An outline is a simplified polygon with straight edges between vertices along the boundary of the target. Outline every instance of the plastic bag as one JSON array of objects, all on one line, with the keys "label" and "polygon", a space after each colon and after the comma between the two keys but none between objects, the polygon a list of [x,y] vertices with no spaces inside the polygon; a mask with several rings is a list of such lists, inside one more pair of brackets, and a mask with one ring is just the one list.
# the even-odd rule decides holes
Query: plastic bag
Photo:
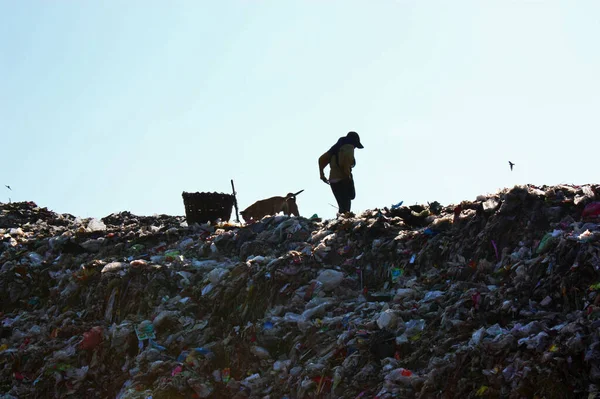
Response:
[{"label": "plastic bag", "polygon": [[474,346],[476,346],[480,344],[484,336],[485,332],[485,328],[481,326],[481,328],[477,330],[473,333],[470,342],[469,340],[469,345]]},{"label": "plastic bag", "polygon": [[208,273],[208,277],[211,283],[216,285],[217,284],[224,278],[229,274],[229,270],[222,268],[216,268],[212,270],[212,271]]},{"label": "plastic bag", "polygon": [[409,321],[405,324],[406,328],[405,334],[410,338],[420,333],[424,330],[426,323],[424,319],[420,319],[418,320],[411,320]]},{"label": "plastic bag", "polygon": [[391,269],[392,282],[394,283],[398,282],[403,273],[403,270],[397,267],[395,267]]},{"label": "plastic bag", "polygon": [[264,348],[257,346],[253,346],[251,349],[251,353],[257,357],[261,359],[266,359],[270,358],[270,355],[268,351]]},{"label": "plastic bag", "polygon": [[407,385],[411,383],[412,379],[414,378],[414,374],[410,370],[402,368],[398,368],[393,370],[386,375],[385,379],[395,382],[405,384]]},{"label": "plastic bag", "polygon": [[101,273],[114,272],[115,272],[127,266],[127,264],[122,262],[111,262],[104,266],[101,272]]},{"label": "plastic bag", "polygon": [[377,320],[377,324],[379,328],[380,329],[392,329],[396,327],[398,323],[398,317],[393,311],[388,309],[380,314]]},{"label": "plastic bag", "polygon": [[344,273],[334,270],[330,269],[326,269],[321,272],[317,278],[317,281],[322,282],[324,291],[330,291],[338,287],[341,283],[344,277]]},{"label": "plastic bag", "polygon": [[142,341],[148,339],[152,339],[156,338],[154,328],[154,326],[151,321],[147,320],[145,320],[141,322],[140,323],[135,330],[138,340]]},{"label": "plastic bag", "polygon": [[101,221],[94,218],[89,221],[87,228],[92,232],[99,231],[103,231],[107,230],[107,226]]},{"label": "plastic bag", "polygon": [[439,298],[444,295],[444,292],[440,291],[430,291],[425,295],[424,300],[426,302],[434,300]]},{"label": "plastic bag", "polygon": [[214,287],[215,286],[211,283],[210,283],[204,287],[201,292],[202,296],[206,296],[207,295],[211,292]]},{"label": "plastic bag", "polygon": [[289,312],[284,315],[284,321],[289,322],[296,323],[305,320],[303,316],[301,315]]},{"label": "plastic bag", "polygon": [[506,333],[506,330],[505,330],[498,325],[500,324],[496,324],[486,329],[486,333],[491,336],[495,337],[503,334]]},{"label": "plastic bag", "polygon": [[41,265],[43,261],[43,257],[38,254],[34,252],[32,252],[27,255],[27,256],[30,261],[32,266],[36,266],[36,267]]}]

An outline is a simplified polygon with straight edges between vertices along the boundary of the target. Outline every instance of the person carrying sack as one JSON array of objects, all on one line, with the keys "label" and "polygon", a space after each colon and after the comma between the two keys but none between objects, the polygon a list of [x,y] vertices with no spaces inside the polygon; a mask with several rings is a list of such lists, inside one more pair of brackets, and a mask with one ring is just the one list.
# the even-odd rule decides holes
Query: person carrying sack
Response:
[{"label": "person carrying sack", "polygon": [[[360,141],[359,135],[355,132],[351,131],[344,137],[339,138],[336,144],[331,147],[328,151],[319,157],[319,162],[320,179],[327,184],[329,184],[336,199],[339,209],[339,214],[349,213],[351,210],[351,201],[356,198],[355,188],[352,173],[352,169],[356,164],[354,153],[354,148],[364,148]],[[329,179],[325,178],[324,170],[327,165],[330,165]]]}]

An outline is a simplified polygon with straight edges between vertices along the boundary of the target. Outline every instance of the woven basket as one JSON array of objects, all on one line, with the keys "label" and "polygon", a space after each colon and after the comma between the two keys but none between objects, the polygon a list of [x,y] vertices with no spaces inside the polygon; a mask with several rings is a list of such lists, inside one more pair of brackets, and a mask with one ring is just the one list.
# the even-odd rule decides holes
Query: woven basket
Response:
[{"label": "woven basket", "polygon": [[185,208],[187,223],[202,223],[213,222],[220,218],[223,221],[229,221],[234,203],[235,198],[232,194],[198,192],[192,193],[183,192],[182,195]]}]

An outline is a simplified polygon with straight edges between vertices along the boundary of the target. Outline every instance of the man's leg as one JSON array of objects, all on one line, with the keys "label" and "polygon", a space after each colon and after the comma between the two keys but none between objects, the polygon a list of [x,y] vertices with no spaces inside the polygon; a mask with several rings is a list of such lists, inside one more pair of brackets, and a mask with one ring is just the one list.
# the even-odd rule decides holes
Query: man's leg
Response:
[{"label": "man's leg", "polygon": [[349,188],[350,181],[339,181],[341,182],[331,183],[331,188],[334,195],[336,199],[338,206],[338,213],[345,213],[350,211],[351,203]]},{"label": "man's leg", "polygon": [[340,213],[343,213],[350,212],[351,208],[351,200],[352,196],[351,189],[352,181],[350,180],[345,180],[340,183],[343,185],[342,194],[341,204],[340,209]]},{"label": "man's leg", "polygon": [[330,183],[330,186],[335,198],[338,205],[338,212],[342,212],[341,210],[343,202],[343,191],[342,193],[343,187],[343,183],[341,182],[338,182],[334,183]]}]

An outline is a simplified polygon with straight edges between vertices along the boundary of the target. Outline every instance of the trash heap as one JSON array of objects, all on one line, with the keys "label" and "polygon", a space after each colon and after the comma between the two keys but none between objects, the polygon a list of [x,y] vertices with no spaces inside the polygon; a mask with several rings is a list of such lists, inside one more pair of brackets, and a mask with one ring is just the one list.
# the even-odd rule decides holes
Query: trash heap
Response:
[{"label": "trash heap", "polygon": [[596,397],[600,388],[600,186],[561,186],[545,187],[519,186],[455,205],[398,206],[367,211],[357,216],[325,221],[282,216],[268,217],[247,227],[232,223],[188,225],[182,217],[165,216],[141,217],[124,212],[96,220],[55,213],[31,203],[0,204],[0,398],[54,398],[70,396],[92,398],[429,398],[433,397],[540,398]]}]

